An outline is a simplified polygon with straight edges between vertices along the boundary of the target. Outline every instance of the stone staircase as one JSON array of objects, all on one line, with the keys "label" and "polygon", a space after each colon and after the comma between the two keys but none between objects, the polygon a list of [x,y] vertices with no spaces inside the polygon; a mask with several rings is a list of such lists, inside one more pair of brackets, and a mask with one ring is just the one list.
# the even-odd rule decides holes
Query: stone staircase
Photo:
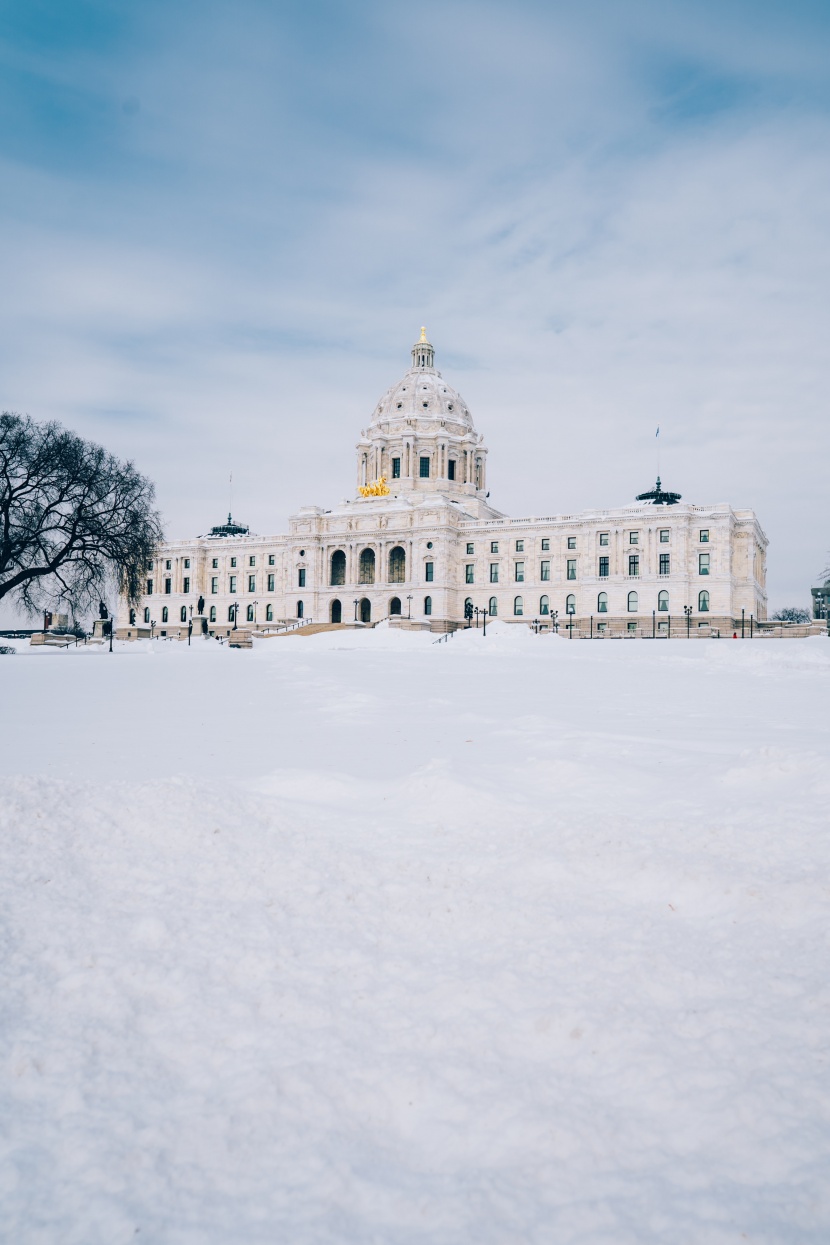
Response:
[{"label": "stone staircase", "polygon": [[266,635],[257,636],[256,638],[269,639],[314,635],[323,632],[355,629],[346,624],[318,623],[310,623],[307,625]]}]

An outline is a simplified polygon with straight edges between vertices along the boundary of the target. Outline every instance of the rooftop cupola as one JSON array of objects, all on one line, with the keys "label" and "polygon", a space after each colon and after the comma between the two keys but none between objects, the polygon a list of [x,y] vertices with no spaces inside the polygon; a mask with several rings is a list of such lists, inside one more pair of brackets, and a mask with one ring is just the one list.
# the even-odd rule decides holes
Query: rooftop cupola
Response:
[{"label": "rooftop cupola", "polygon": [[426,328],[422,326],[420,339],[412,348],[412,352],[413,368],[424,369],[434,367],[434,349],[427,339],[426,334]]}]

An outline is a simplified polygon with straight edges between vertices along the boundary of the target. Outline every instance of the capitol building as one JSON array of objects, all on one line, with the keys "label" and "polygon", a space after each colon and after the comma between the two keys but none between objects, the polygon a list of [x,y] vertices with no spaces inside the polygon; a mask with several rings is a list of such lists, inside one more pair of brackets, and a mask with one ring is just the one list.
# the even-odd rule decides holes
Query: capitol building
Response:
[{"label": "capitol building", "polygon": [[442,632],[461,624],[472,609],[486,610],[490,618],[593,635],[652,635],[734,629],[742,618],[766,619],[765,566],[767,539],[753,511],[725,504],[691,505],[658,487],[624,507],[510,519],[491,505],[487,482],[487,449],[464,400],[435,367],[434,350],[423,329],[407,371],[378,401],[357,443],[355,497],[330,509],[309,505],[290,517],[288,534],[259,536],[230,519],[203,536],[164,543],[147,571],[146,594],[136,608],[120,605],[116,633],[124,638],[185,635],[191,626],[221,637],[235,626],[277,629],[287,623],[373,624],[383,619]]}]

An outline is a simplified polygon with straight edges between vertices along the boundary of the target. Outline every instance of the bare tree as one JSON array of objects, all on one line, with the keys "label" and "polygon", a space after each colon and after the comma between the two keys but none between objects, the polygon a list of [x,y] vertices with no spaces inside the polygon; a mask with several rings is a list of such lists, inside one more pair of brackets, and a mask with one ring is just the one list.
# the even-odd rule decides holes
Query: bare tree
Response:
[{"label": "bare tree", "polygon": [[775,612],[772,616],[772,621],[779,621],[789,623],[807,623],[811,621],[811,616],[809,611],[800,607],[783,607]]},{"label": "bare tree", "polygon": [[0,415],[0,600],[8,596],[30,613],[58,599],[75,613],[86,609],[113,585],[133,604],[141,594],[144,573],[162,537],[159,513],[153,508],[154,486],[129,462],[123,463],[94,443],[86,441],[55,423],[39,424],[27,417],[7,412]]}]

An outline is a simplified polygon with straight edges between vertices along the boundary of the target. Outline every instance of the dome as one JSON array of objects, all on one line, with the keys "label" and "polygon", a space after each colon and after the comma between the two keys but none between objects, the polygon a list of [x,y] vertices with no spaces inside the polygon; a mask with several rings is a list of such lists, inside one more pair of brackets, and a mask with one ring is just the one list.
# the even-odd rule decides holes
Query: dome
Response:
[{"label": "dome", "polygon": [[422,328],[421,340],[412,347],[413,365],[400,380],[384,393],[372,414],[369,428],[377,430],[379,426],[385,430],[397,427],[406,421],[419,427],[437,422],[448,430],[459,434],[473,430],[473,421],[465,401],[457,391],[443,379],[442,375],[433,365],[434,351]]}]

